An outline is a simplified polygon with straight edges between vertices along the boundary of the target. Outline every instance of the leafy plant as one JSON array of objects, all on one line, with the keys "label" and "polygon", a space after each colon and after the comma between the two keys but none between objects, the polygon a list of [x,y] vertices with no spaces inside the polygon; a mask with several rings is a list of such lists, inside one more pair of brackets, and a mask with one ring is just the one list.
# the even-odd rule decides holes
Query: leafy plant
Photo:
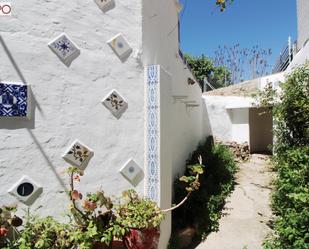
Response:
[{"label": "leafy plant", "polygon": [[16,207],[2,207],[0,210],[0,248],[13,249],[84,249],[105,248],[111,244],[116,239],[130,241],[137,233],[130,237],[131,233],[131,229],[140,230],[152,228],[157,229],[165,217],[165,213],[173,210],[180,206],[187,200],[191,193],[199,188],[199,177],[203,172],[203,166],[199,164],[191,167],[189,176],[181,178],[187,182],[187,188],[188,194],[179,204],[169,209],[163,210],[158,207],[156,203],[146,198],[142,198],[133,190],[128,190],[123,193],[123,199],[116,205],[112,202],[111,198],[107,197],[102,190],[84,195],[75,187],[75,183],[80,181],[84,173],[76,168],[70,166],[67,171],[69,176],[70,189],[68,193],[71,202],[70,209],[70,222],[66,223],[61,223],[57,221],[52,217],[48,217],[42,218],[28,214],[24,226],[18,231],[16,227],[21,226],[23,221],[12,213],[16,211]]},{"label": "leafy plant", "polygon": [[[177,209],[173,214],[173,226],[172,237],[170,243],[170,248],[177,248],[177,231],[187,227],[195,227],[197,234],[197,240],[205,239],[207,234],[218,229],[218,221],[222,214],[222,209],[225,203],[225,200],[232,190],[234,185],[234,175],[236,171],[236,166],[233,155],[228,148],[220,144],[214,144],[212,137],[208,137],[205,143],[200,145],[187,162],[190,165],[199,162],[199,157],[200,155],[206,167],[206,173],[200,176],[199,181],[199,188],[193,196],[189,199],[185,205]],[[175,197],[175,202],[181,200],[188,190],[182,178],[175,181],[174,185]],[[186,170],[186,175],[193,169],[189,165]]]},{"label": "leafy plant", "polygon": [[185,58],[191,69],[197,80],[203,89],[203,86],[204,78],[207,77],[207,80],[216,88],[227,86],[231,84],[231,73],[226,67],[218,65],[219,66],[215,66],[212,60],[206,56],[202,55],[200,57],[196,57],[186,54]]},{"label": "leafy plant", "polygon": [[309,62],[302,66],[294,70],[288,77],[286,81],[281,84],[281,91],[275,92],[270,88],[266,88],[265,91],[259,93],[257,99],[261,105],[267,105],[272,107],[272,111],[275,121],[275,134],[277,142],[274,147],[276,153],[273,160],[277,174],[274,184],[275,189],[272,195],[272,205],[273,211],[276,216],[273,226],[274,234],[267,239],[264,244],[265,249],[309,249],[309,235],[308,231],[309,217],[309,117]]},{"label": "leafy plant", "polygon": [[234,2],[234,0],[216,0],[216,4],[220,9],[221,12],[225,11],[228,4],[230,4]]}]

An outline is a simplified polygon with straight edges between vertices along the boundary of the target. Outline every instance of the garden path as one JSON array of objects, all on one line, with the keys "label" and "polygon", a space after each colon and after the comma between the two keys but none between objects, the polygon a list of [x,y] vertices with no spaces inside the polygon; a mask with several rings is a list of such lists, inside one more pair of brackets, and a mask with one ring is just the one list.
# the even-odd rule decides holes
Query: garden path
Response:
[{"label": "garden path", "polygon": [[254,154],[248,162],[240,163],[239,166],[239,170],[236,176],[236,184],[235,189],[228,199],[223,211],[224,215],[220,220],[219,230],[217,233],[213,232],[207,237],[206,241],[202,242],[196,249],[261,249],[263,241],[267,234],[271,231],[268,225],[267,225],[272,215],[270,205],[271,180],[273,175],[269,161],[269,157],[265,155]]}]

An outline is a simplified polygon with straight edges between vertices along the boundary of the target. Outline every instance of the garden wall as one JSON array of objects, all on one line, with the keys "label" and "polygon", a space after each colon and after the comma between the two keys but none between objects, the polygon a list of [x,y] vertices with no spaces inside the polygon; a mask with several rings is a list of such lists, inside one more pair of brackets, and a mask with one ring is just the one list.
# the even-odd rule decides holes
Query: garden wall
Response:
[{"label": "garden wall", "polygon": [[[132,157],[142,169],[144,164],[144,97],[144,72],[139,55],[142,46],[141,0],[117,1],[115,8],[105,13],[100,10],[94,1],[67,1],[63,0],[47,1],[32,0],[26,1],[18,1],[13,2],[12,16],[1,17],[0,28],[0,80],[26,83],[31,85],[33,98],[32,103],[35,108],[30,119],[6,117],[0,117],[0,204],[16,202],[15,198],[7,194],[8,189],[25,174],[43,186],[43,193],[33,207],[43,206],[41,213],[62,216],[67,209],[65,189],[67,178],[64,172],[68,164],[61,157],[74,140],[78,139],[94,151],[94,156],[90,161],[79,188],[85,191],[94,191],[101,186],[108,194],[119,195],[123,189],[134,187],[118,171]],[[81,54],[68,66],[61,62],[47,45],[64,31],[79,48]],[[118,120],[104,105],[100,102],[112,89],[116,89],[128,103],[128,108]],[[119,59],[106,42],[119,33],[122,33],[133,50],[130,56],[123,62]],[[142,182],[135,188],[142,193],[144,188]]]}]

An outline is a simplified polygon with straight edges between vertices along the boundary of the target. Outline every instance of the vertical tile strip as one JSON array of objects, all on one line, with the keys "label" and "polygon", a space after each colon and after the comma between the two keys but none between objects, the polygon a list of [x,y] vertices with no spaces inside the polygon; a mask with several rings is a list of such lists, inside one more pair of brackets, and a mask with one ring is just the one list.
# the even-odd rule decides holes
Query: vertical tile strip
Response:
[{"label": "vertical tile strip", "polygon": [[147,69],[147,75],[146,106],[147,104],[146,113],[147,120],[146,125],[147,132],[146,149],[147,179],[146,188],[146,194],[150,199],[159,203],[160,189],[159,182],[160,172],[159,149],[159,75],[160,65],[150,65]]}]

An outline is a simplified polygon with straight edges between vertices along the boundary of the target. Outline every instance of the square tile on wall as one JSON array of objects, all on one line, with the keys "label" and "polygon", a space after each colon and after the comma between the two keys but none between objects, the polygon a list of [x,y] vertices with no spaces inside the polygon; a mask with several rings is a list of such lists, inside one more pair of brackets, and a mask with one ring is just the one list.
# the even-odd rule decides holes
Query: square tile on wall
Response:
[{"label": "square tile on wall", "polygon": [[103,98],[102,103],[118,120],[127,109],[128,108],[128,104],[124,99],[116,90],[113,90]]},{"label": "square tile on wall", "polygon": [[87,167],[90,160],[93,157],[94,153],[91,149],[84,144],[78,140],[76,139],[71,145],[62,157],[66,162],[73,166],[79,168],[77,169],[83,170]]},{"label": "square tile on wall", "polygon": [[16,198],[21,202],[29,206],[33,204],[39,197],[43,191],[43,188],[28,176],[23,176],[20,180],[15,183],[9,190],[8,193],[12,195]]},{"label": "square tile on wall", "polygon": [[68,66],[80,55],[80,50],[68,36],[64,33],[63,33],[57,37],[48,44],[49,48],[53,51],[64,64]]},{"label": "square tile on wall", "polygon": [[115,6],[115,1],[113,0],[94,0],[95,2],[103,12],[106,12],[114,8]]},{"label": "square tile on wall", "polygon": [[112,49],[119,58],[122,61],[126,60],[132,52],[132,48],[130,46],[127,41],[122,34],[118,34],[107,42]]},{"label": "square tile on wall", "polygon": [[0,81],[0,117],[24,117],[29,118],[30,114],[30,105],[29,96],[30,86],[20,83],[13,83],[5,82],[1,83]]},{"label": "square tile on wall", "polygon": [[143,175],[143,171],[137,163],[132,159],[129,159],[125,164],[120,170],[119,172],[121,173],[123,177],[127,179],[132,185],[137,186],[138,184],[142,179],[144,174]]}]

